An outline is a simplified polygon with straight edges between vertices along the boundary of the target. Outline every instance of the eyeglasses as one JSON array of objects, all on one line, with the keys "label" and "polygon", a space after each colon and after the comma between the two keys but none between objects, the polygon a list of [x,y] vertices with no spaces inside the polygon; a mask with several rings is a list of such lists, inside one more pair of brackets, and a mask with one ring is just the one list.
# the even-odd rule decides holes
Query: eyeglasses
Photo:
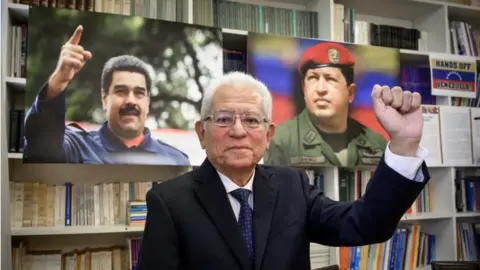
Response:
[{"label": "eyeglasses", "polygon": [[242,124],[245,127],[251,128],[255,128],[259,127],[263,123],[268,123],[268,121],[260,115],[255,113],[245,113],[237,114],[233,112],[227,112],[223,111],[221,112],[217,112],[210,116],[203,121],[211,120],[213,124],[214,124],[220,127],[227,127],[232,125],[236,121],[236,117],[239,116]]}]

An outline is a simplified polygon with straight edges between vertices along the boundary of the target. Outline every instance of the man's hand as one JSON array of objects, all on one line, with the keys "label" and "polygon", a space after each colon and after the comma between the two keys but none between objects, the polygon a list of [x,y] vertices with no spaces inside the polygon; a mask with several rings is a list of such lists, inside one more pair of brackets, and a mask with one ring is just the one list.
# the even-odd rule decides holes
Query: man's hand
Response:
[{"label": "man's hand", "polygon": [[421,96],[417,93],[413,93],[409,91],[404,91],[399,87],[394,87],[391,89],[387,86],[383,86],[375,85],[372,92],[373,109],[378,120],[385,130],[390,136],[390,150],[395,154],[403,156],[415,156],[422,136],[423,126],[423,118],[421,108]]},{"label": "man's hand", "polygon": [[66,88],[75,75],[82,69],[86,61],[92,58],[91,52],[87,51],[81,46],[79,45],[84,27],[78,26],[73,34],[67,42],[63,45],[57,65],[56,69],[50,77],[48,83],[48,91],[47,95],[49,98],[53,98]]}]

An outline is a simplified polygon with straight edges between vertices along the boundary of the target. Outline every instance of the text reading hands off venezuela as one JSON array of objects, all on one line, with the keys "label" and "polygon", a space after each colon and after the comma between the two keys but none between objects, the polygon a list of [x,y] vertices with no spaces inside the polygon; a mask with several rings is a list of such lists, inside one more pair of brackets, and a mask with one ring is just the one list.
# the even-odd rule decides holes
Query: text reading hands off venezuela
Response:
[{"label": "text reading hands off venezuela", "polygon": [[476,67],[474,63],[469,62],[465,61],[443,60],[433,60],[432,63],[432,73],[433,85],[435,89],[453,90],[460,91],[475,92],[475,85]]}]

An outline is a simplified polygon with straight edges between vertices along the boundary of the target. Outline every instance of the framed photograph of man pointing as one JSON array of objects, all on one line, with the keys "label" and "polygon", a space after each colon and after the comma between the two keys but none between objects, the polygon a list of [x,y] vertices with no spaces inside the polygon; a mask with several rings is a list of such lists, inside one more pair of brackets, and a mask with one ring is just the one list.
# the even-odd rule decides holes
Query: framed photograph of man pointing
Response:
[{"label": "framed photograph of man pointing", "polygon": [[349,44],[318,40],[250,33],[248,39],[249,62],[248,67],[251,74],[266,84],[270,90],[275,104],[282,103],[282,111],[274,110],[273,120],[277,128],[264,157],[264,164],[296,166],[375,166],[380,162],[389,138],[383,127],[379,123],[373,111],[372,90],[376,84],[391,87],[399,85],[400,63],[400,54],[397,49]]},{"label": "framed photograph of man pointing", "polygon": [[27,56],[27,72],[24,162],[47,163],[122,164],[191,165],[202,163],[205,155],[195,135],[194,123],[200,116],[200,107],[204,89],[209,87],[211,81],[223,74],[221,36],[220,29],[137,17],[64,9],[34,7],[30,9]]}]

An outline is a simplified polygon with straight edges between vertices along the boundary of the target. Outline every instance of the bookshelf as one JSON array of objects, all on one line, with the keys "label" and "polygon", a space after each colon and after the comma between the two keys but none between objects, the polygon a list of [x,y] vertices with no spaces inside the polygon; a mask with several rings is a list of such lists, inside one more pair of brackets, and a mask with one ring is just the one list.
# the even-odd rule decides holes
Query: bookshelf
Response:
[{"label": "bookshelf", "polygon": [[142,227],[134,227],[115,225],[110,226],[94,226],[56,227],[50,228],[46,227],[42,228],[13,228],[11,232],[11,236],[33,236],[52,235],[50,236],[59,235],[85,235],[108,234],[113,234],[111,233],[120,234],[135,233],[144,231]]},{"label": "bookshelf", "polygon": [[[27,79],[8,76],[10,72],[9,55],[11,48],[9,36],[11,22],[26,22],[28,18],[28,5],[2,1],[1,26],[1,44],[0,125],[1,134],[0,153],[0,189],[1,225],[0,260],[2,269],[11,269],[11,239],[23,238],[28,240],[30,247],[37,249],[52,249],[61,248],[67,252],[92,245],[92,238],[97,246],[125,244],[126,237],[141,234],[142,228],[122,225],[35,227],[12,227],[10,212],[5,210],[10,208],[10,184],[21,181],[39,181],[43,183],[61,185],[66,182],[77,183],[83,182],[90,183],[114,181],[127,182],[137,178],[141,181],[161,181],[184,172],[186,168],[140,166],[117,166],[99,165],[91,166],[22,164],[22,154],[9,152],[8,136],[9,124],[9,113],[12,97],[23,93]],[[316,38],[339,41],[335,29],[335,11],[336,3],[355,10],[357,20],[380,24],[419,29],[427,33],[427,40],[419,50],[400,49],[402,65],[406,65],[428,67],[429,53],[441,53],[450,54],[454,52],[450,40],[450,24],[452,20],[463,21],[479,28],[480,6],[468,6],[441,1],[426,0],[278,0],[276,1],[260,1],[264,6],[305,11],[314,11],[318,13]],[[431,175],[431,211],[405,215],[402,219],[402,225],[419,224],[423,232],[435,235],[435,257],[440,260],[456,260],[460,253],[457,232],[460,222],[480,221],[480,212],[457,212],[455,182],[457,170],[471,171],[475,176],[478,166],[472,162],[463,164],[429,164]],[[246,51],[248,30],[231,24],[227,27],[221,26],[225,49]],[[334,167],[320,169],[325,180],[323,186],[325,193],[333,199],[340,200],[340,169]],[[198,0],[186,0],[186,19],[187,23],[212,24],[196,22],[195,12],[199,12],[196,6]],[[328,264],[338,264],[340,259],[340,248],[329,248]],[[453,106],[451,97],[437,97],[436,104],[442,106]],[[241,3],[258,4],[257,0],[237,0]],[[480,56],[471,55],[480,64]],[[421,266],[417,270],[430,269],[429,266]],[[209,0],[201,0],[204,4]]]}]

